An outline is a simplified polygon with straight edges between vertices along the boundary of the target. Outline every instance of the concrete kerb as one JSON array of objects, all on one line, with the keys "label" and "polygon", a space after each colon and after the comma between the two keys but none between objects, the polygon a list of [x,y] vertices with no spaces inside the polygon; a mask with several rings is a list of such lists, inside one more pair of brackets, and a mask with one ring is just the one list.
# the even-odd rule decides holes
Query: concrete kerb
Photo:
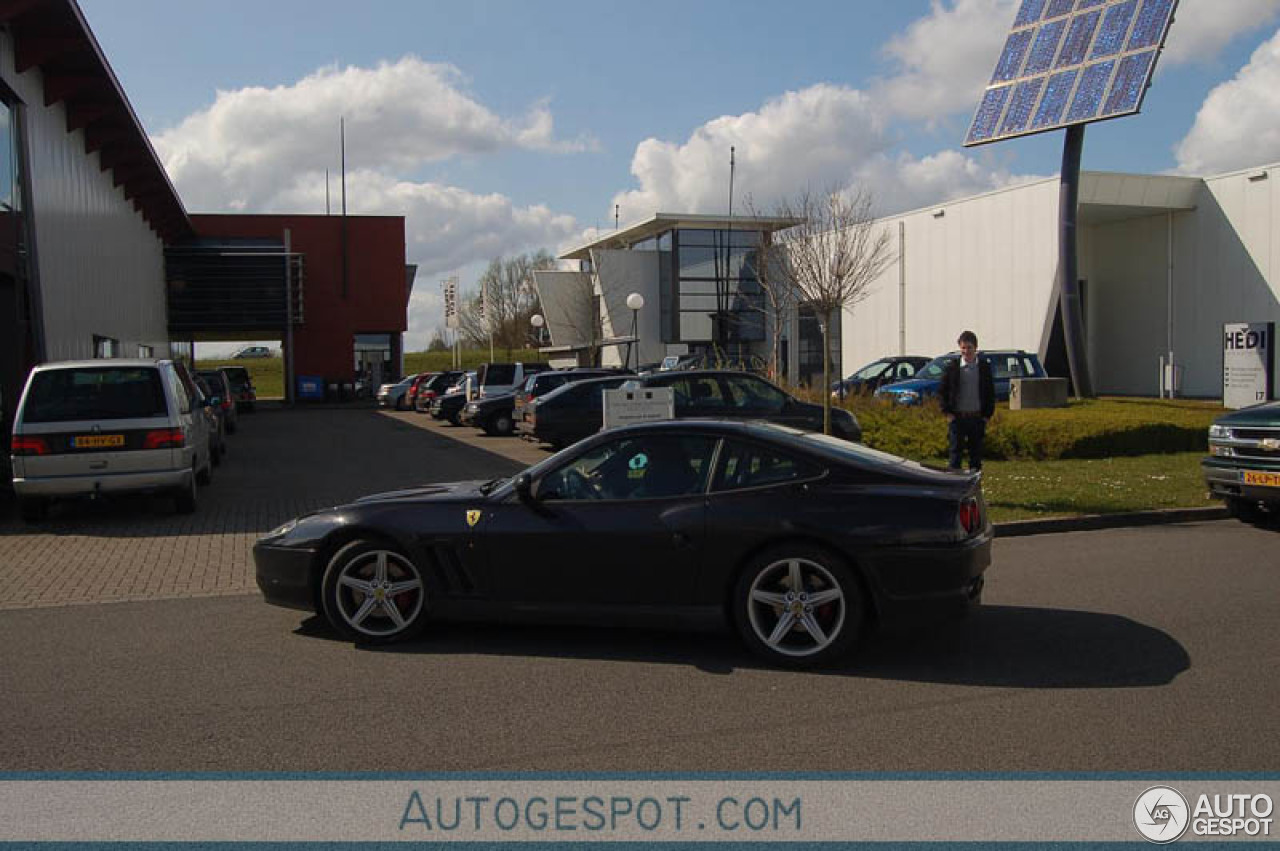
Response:
[{"label": "concrete kerb", "polygon": [[1106,514],[1077,515],[1068,517],[1012,521],[994,524],[995,537],[1017,537],[1053,533],[1147,526],[1177,523],[1214,521],[1229,518],[1229,513],[1223,505],[1203,508],[1185,508]]}]

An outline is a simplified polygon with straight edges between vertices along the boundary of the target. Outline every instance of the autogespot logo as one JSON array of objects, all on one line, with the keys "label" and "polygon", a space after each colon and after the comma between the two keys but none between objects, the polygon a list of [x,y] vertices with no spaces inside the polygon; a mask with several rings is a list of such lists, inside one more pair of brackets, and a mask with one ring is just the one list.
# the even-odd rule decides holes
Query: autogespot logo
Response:
[{"label": "autogespot logo", "polygon": [[1172,842],[1181,837],[1188,827],[1190,814],[1186,800],[1178,791],[1166,786],[1155,786],[1142,793],[1135,803],[1133,813],[1135,825],[1144,838],[1152,842],[1162,844]]}]

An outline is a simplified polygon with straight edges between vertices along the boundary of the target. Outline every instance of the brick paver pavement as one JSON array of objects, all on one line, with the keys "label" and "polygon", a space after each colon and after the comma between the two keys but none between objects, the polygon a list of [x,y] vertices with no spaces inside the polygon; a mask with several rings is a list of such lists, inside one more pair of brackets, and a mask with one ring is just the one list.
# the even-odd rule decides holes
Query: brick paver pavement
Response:
[{"label": "brick paver pavement", "polygon": [[95,503],[73,503],[57,507],[48,521],[34,526],[22,524],[10,499],[0,501],[0,609],[234,594],[255,592],[251,544],[263,533],[293,516],[371,493],[420,483],[507,475],[519,469],[545,453],[511,438],[493,440],[481,449],[471,429],[446,430],[424,415],[383,413],[369,408],[285,408],[265,405],[257,413],[241,417],[239,433],[230,437],[228,457],[215,471],[213,485],[201,489],[195,515],[175,515],[171,500],[158,498],[121,498]]}]

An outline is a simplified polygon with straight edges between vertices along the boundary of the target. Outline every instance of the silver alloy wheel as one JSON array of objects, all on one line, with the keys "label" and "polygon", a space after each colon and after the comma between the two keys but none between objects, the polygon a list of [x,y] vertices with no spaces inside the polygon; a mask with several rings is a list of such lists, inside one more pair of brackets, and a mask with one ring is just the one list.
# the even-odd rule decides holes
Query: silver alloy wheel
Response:
[{"label": "silver alloy wheel", "polygon": [[396,635],[411,626],[421,613],[425,600],[425,591],[422,578],[413,563],[395,551],[378,549],[359,553],[344,564],[339,573],[334,594],[338,614],[353,631],[374,638],[384,638]]},{"label": "silver alloy wheel", "polygon": [[820,563],[804,558],[789,558],[773,562],[758,571],[750,587],[747,609],[750,625],[756,636],[770,651],[793,657],[805,657],[820,653],[838,639],[844,627],[847,611],[845,596],[835,576]]}]

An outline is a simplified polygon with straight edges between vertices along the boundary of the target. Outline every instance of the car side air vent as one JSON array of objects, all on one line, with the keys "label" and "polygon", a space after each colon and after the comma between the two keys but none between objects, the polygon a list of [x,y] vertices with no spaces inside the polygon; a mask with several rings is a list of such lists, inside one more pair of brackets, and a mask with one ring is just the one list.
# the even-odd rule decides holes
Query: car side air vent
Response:
[{"label": "car side air vent", "polygon": [[476,585],[473,577],[459,554],[456,546],[446,543],[432,543],[428,550],[432,563],[432,569],[441,585],[449,594],[468,595],[476,593]]}]

